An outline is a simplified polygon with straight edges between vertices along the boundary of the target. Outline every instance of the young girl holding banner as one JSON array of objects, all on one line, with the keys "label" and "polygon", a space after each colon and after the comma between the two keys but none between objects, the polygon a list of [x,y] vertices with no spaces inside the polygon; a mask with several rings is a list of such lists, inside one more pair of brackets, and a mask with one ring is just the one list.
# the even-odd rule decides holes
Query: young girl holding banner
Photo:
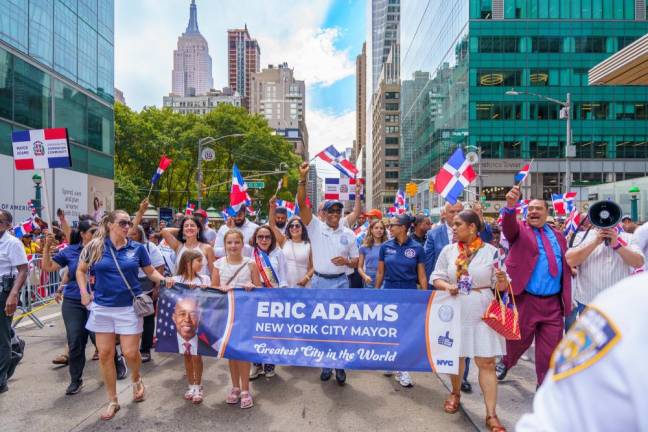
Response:
[{"label": "young girl holding banner", "polygon": [[[175,282],[185,284],[194,287],[205,287],[210,285],[210,281],[209,277],[200,273],[203,262],[203,255],[199,252],[195,250],[186,250],[182,255],[178,264],[177,275],[173,277]],[[184,395],[185,399],[195,404],[200,404],[203,400],[202,374],[203,370],[203,363],[201,355],[195,355],[185,354],[184,360],[188,385],[188,389]]]},{"label": "young girl holding banner", "polygon": [[[288,287],[287,280],[287,267],[285,257],[282,250],[277,245],[277,240],[273,231],[269,225],[264,225],[257,228],[249,243],[254,249],[253,258],[258,269],[262,286],[266,288],[284,288]],[[275,376],[275,365],[255,363],[250,375],[250,379],[255,379],[264,374],[268,378]]]},{"label": "young girl holding banner", "polygon": [[[244,239],[240,230],[231,229],[224,234],[224,243],[226,256],[217,260],[214,264],[214,268],[212,272],[212,285],[225,292],[237,287],[242,287],[248,290],[261,286],[258,269],[253,260],[242,255]],[[233,386],[226,399],[227,404],[236,404],[240,402],[240,407],[244,409],[253,407],[253,401],[249,389],[250,362],[235,360],[229,360],[230,373]]]}]

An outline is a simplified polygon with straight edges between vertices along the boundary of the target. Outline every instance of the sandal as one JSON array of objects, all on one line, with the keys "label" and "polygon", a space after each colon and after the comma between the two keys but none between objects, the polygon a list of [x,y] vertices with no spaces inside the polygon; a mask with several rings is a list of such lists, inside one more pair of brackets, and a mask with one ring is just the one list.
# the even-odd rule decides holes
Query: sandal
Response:
[{"label": "sandal", "polygon": [[92,357],[92,361],[98,361],[99,359],[99,353],[97,349],[95,349],[95,351]]},{"label": "sandal", "polygon": [[136,402],[140,402],[144,401],[145,397],[145,387],[141,377],[138,381],[133,383],[133,401]]},{"label": "sandal", "polygon": [[100,416],[100,419],[106,421],[111,420],[116,414],[120,409],[120,405],[115,401],[110,401],[108,405],[105,413]]},{"label": "sandal", "polygon": [[226,403],[229,404],[236,404],[240,402],[241,396],[241,392],[239,388],[235,387],[233,387],[230,391],[226,399]]},{"label": "sandal", "polygon": [[193,404],[198,404],[202,403],[203,399],[203,389],[202,385],[196,385],[192,401]]},{"label": "sandal", "polygon": [[56,365],[68,365],[69,361],[69,356],[66,354],[60,354],[52,360],[52,363]]},{"label": "sandal", "polygon": [[254,405],[252,397],[249,392],[250,391],[243,391],[242,393],[241,391],[240,408],[243,409],[248,409],[253,407]]},{"label": "sandal", "polygon": [[184,399],[190,401],[188,400],[192,400],[195,393],[195,391],[193,385],[190,385],[184,395]]},{"label": "sandal", "polygon": [[452,414],[456,413],[459,409],[460,403],[460,393],[456,393],[452,392],[449,396],[444,403],[444,411],[447,413]]},{"label": "sandal", "polygon": [[492,416],[487,416],[486,419],[485,423],[487,428],[492,432],[506,432],[506,430],[499,420],[496,414]]}]

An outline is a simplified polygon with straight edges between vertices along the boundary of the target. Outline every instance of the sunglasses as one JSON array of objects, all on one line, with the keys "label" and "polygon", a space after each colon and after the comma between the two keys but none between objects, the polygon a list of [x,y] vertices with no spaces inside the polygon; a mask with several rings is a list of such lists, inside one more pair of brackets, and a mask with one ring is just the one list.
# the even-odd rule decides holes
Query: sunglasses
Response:
[{"label": "sunglasses", "polygon": [[328,212],[326,213],[331,214],[340,214],[342,213],[342,209],[330,209],[326,211]]},{"label": "sunglasses", "polygon": [[120,220],[120,221],[116,223],[118,223],[119,227],[123,228],[128,227],[132,227],[134,223],[129,220]]},{"label": "sunglasses", "polygon": [[272,237],[268,235],[257,235],[257,240],[272,240]]},{"label": "sunglasses", "polygon": [[388,229],[396,227],[402,227],[403,225],[395,223],[390,223],[392,224],[387,224],[386,227]]},{"label": "sunglasses", "polygon": [[97,229],[95,228],[93,229],[89,229],[88,232],[92,235],[94,235],[97,231]]},{"label": "sunglasses", "polygon": [[292,229],[301,228],[301,225],[299,224],[290,224],[289,227],[289,229]]}]

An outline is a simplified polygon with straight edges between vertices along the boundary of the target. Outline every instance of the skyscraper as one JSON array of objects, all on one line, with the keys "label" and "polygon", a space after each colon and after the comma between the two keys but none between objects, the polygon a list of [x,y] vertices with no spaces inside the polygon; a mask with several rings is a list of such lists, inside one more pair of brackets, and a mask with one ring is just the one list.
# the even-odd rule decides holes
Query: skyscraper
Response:
[{"label": "skyscraper", "polygon": [[371,5],[371,43],[372,57],[371,66],[372,92],[376,92],[380,74],[384,63],[385,63],[390,52],[392,44],[399,43],[400,37],[400,0],[372,0]]},{"label": "skyscraper", "polygon": [[363,43],[362,52],[356,58],[356,138],[354,141],[353,161],[361,170],[362,176],[366,177],[367,173],[366,160],[366,105],[366,63],[367,59],[366,52],[366,43]]},{"label": "skyscraper", "polygon": [[308,133],[305,118],[305,82],[301,80],[295,80],[293,69],[289,68],[287,62],[276,66],[270,65],[262,71],[251,75],[250,112],[262,115],[266,118],[270,127],[293,144],[293,151],[304,159],[308,159]]},{"label": "skyscraper", "polygon": [[243,29],[232,29],[228,30],[228,84],[231,89],[241,95],[243,107],[250,109],[251,83],[251,75],[260,71],[260,49],[257,41],[251,38],[246,25]]},{"label": "skyscraper", "polygon": [[190,7],[190,15],[188,24],[186,30],[178,39],[177,48],[174,52],[174,64],[172,74],[172,94],[178,96],[193,96],[206,94],[213,88],[212,65],[212,61],[208,51],[208,44],[205,38],[199,32],[197,17],[197,8],[194,0],[192,0]]}]

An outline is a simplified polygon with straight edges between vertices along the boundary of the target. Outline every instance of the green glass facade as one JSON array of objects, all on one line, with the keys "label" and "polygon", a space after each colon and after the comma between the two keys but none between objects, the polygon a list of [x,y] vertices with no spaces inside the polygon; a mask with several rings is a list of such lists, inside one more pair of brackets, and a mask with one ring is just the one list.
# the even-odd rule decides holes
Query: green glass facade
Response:
[{"label": "green glass facade", "polygon": [[0,154],[11,155],[11,131],[55,127],[66,127],[70,136],[73,170],[106,178],[114,178],[114,0],[0,0]]},{"label": "green glass facade", "polygon": [[[418,29],[410,34],[402,33],[402,78],[408,78],[418,71],[429,72],[431,79],[410,105],[403,103],[403,142],[409,137],[413,162],[412,177],[419,178],[434,176],[456,145],[481,147],[484,160],[536,160],[542,190],[535,190],[546,198],[559,191],[564,183],[564,164],[566,137],[566,122],[560,116],[560,105],[529,95],[507,96],[507,90],[535,93],[563,101],[570,92],[572,101],[572,139],[577,155],[571,161],[573,187],[583,186],[646,175],[646,161],[648,154],[648,87],[630,86],[588,86],[587,73],[590,68],[648,32],[648,21],[635,18],[635,0],[503,0],[503,19],[493,19],[492,0],[451,1],[452,7],[433,7],[434,2],[403,5],[403,27]],[[498,181],[495,172],[484,190],[488,200],[502,200],[510,179]],[[404,130],[411,123],[414,132]]]}]

